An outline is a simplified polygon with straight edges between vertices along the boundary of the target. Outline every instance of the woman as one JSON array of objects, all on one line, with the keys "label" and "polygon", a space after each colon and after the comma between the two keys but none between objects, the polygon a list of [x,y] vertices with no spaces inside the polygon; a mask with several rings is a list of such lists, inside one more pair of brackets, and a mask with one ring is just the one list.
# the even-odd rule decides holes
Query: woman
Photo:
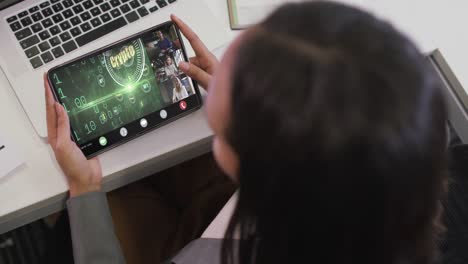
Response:
[{"label": "woman", "polygon": [[183,85],[178,77],[172,77],[171,80],[173,84],[173,92],[172,90],[173,95],[172,99],[173,103],[177,102],[184,99],[188,97],[188,93],[186,89]]},{"label": "woman", "polygon": [[164,70],[167,77],[169,78],[176,77],[179,75],[179,71],[173,62],[172,58],[168,56],[167,55],[165,62]]},{"label": "woman", "polygon": [[[415,45],[390,25],[362,11],[335,3],[322,2],[285,5],[260,24],[251,28],[235,40],[219,63],[192,31],[179,19],[172,17],[197,53],[191,64],[181,63],[180,68],[204,87],[209,87],[206,108],[208,121],[214,132],[213,151],[219,166],[239,184],[239,198],[226,235],[222,258],[223,263],[332,263],[429,264],[433,261],[439,198],[443,195],[446,166],[446,111],[439,83]],[[98,192],[101,187],[101,172],[97,159],[87,161],[69,138],[68,120],[62,106],[50,102],[48,112],[50,142],[69,181],[71,198],[68,202],[72,229],[87,219],[75,219],[77,208],[92,207],[91,201],[105,203],[105,196]],[[101,254],[103,263],[117,263],[121,260],[116,242],[106,243],[106,247],[114,247],[114,251],[99,247],[90,249]],[[73,234],[76,257],[80,263],[82,254],[91,257],[77,234]],[[238,235],[242,241],[237,248],[230,239]]]}]

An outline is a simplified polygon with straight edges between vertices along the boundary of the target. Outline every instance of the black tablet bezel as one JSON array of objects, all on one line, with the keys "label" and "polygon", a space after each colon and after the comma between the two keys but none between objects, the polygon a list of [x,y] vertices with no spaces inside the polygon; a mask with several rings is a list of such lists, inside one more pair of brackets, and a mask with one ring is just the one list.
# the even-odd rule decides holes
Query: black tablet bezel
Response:
[{"label": "black tablet bezel", "polygon": [[[126,127],[134,126],[135,122],[139,122],[143,118],[151,120],[158,120],[159,122],[155,123],[149,122],[150,125],[138,132],[132,135],[129,134],[127,137],[121,137],[116,141],[114,135],[118,133],[118,129],[113,130],[103,135],[100,135],[82,144],[78,144],[73,128],[70,122],[71,136],[74,142],[75,141],[88,160],[92,158],[152,131],[196,111],[202,107],[203,102],[198,83],[190,77],[195,92],[196,93],[183,100],[186,104],[187,108],[183,110],[179,107],[181,101],[172,104],[164,108],[168,113],[175,113],[175,115],[170,116],[166,119],[158,118],[159,114],[162,109],[158,109],[148,115],[143,116],[139,119],[124,125]],[[63,103],[57,93],[56,88],[52,81],[51,73],[61,68],[89,58],[97,55],[105,51],[121,44],[127,42],[137,39],[150,32],[154,32],[161,28],[174,25],[176,33],[180,42],[182,53],[185,61],[189,62],[182,36],[179,29],[176,24],[171,21],[168,21],[158,25],[139,32],[126,38],[110,44],[102,48],[83,55],[72,60],[54,67],[47,72],[48,81],[55,99],[55,100],[61,104]],[[107,138],[112,138],[112,142],[104,146],[97,144],[99,139],[104,136]]]}]

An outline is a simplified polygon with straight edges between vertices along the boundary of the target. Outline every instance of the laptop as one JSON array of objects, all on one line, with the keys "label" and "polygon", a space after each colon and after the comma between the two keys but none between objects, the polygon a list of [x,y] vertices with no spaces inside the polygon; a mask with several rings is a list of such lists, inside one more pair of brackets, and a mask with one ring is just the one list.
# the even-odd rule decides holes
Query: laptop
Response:
[{"label": "laptop", "polygon": [[455,75],[443,54],[438,48],[428,55],[429,62],[430,64],[438,75],[444,86],[445,98],[447,103],[449,118],[449,123],[460,139],[464,144],[468,144],[468,95],[460,81]]},{"label": "laptop", "polygon": [[[205,1],[195,0],[23,0],[0,0],[0,35],[2,39],[0,47],[0,67],[9,81],[25,111],[39,136],[46,138],[47,134],[43,80],[43,74],[53,67],[168,20],[171,14],[175,14],[181,18],[193,28],[210,49],[214,49],[222,45],[227,39],[227,30],[222,27],[210,10]],[[189,56],[193,55],[193,50],[187,45],[187,51]]]}]

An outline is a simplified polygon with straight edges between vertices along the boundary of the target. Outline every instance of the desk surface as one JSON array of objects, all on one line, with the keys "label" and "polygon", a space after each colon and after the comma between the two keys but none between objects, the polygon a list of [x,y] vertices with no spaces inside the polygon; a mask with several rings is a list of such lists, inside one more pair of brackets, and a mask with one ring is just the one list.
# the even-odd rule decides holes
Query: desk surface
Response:
[{"label": "desk surface", "polygon": [[[0,180],[0,234],[4,232],[42,217],[59,210],[63,207],[67,191],[67,185],[50,149],[44,140],[38,137],[4,76],[0,72],[0,118],[2,133],[16,142],[26,162],[9,176]],[[184,161],[208,151],[211,143],[211,131],[207,125],[202,110],[179,121],[157,130],[100,156],[103,167],[105,191],[114,189]],[[409,34],[424,51],[429,52],[436,48],[440,49],[464,87],[468,87],[468,73],[463,72],[468,68],[468,60],[464,59],[468,52],[468,34],[464,34],[464,22],[468,22],[468,18],[465,14],[464,1],[426,1],[346,0],[345,2],[356,4],[388,19],[398,27]],[[218,17],[220,23],[229,29],[226,0],[204,0]],[[213,224],[214,229],[208,229],[204,236],[210,237],[210,230],[217,230],[218,236],[220,232],[215,226],[224,226],[230,212],[230,205]],[[227,43],[235,36],[236,32],[231,32]]]}]

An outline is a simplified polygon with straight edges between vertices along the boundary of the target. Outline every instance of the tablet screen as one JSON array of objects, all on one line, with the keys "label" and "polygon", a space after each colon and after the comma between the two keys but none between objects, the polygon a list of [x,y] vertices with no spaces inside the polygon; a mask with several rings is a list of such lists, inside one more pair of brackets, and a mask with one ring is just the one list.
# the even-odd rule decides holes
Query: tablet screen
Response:
[{"label": "tablet screen", "polygon": [[180,62],[187,60],[178,30],[173,23],[167,23],[137,36],[54,69],[49,72],[49,79],[54,88],[56,97],[68,113],[74,138],[85,154],[89,156],[135,136],[146,130],[153,128],[166,122],[183,113],[200,106],[198,86],[193,81],[179,70],[178,66]]}]

